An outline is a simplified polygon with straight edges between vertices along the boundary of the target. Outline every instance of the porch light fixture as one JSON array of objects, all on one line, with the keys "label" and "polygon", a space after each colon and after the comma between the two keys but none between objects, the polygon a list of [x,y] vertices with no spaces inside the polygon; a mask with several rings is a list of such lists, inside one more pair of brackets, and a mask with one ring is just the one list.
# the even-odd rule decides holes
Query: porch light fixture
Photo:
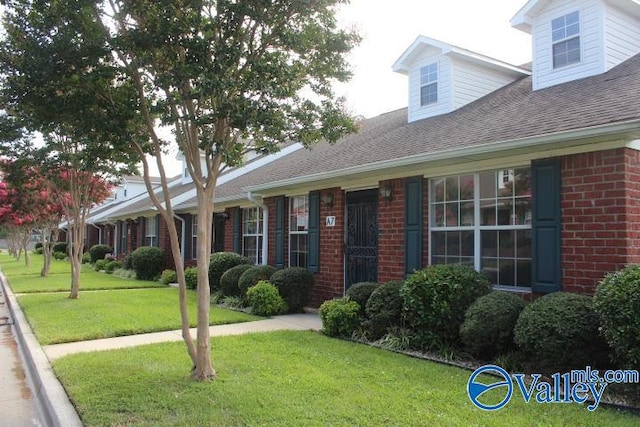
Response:
[{"label": "porch light fixture", "polygon": [[333,206],[333,197],[332,193],[324,193],[321,198],[322,199],[322,203],[326,206],[331,207]]},{"label": "porch light fixture", "polygon": [[387,201],[391,201],[393,195],[391,186],[388,184],[386,184],[380,188],[379,192],[381,197],[382,197]]},{"label": "porch light fixture", "polygon": [[219,216],[224,220],[228,220],[229,218],[229,214],[227,212],[223,212],[221,213],[215,214]]}]

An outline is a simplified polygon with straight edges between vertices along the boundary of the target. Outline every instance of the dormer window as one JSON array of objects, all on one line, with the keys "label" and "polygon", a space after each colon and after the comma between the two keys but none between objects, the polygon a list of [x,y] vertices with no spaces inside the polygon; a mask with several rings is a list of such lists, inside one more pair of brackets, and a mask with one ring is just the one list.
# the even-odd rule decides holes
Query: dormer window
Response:
[{"label": "dormer window", "polygon": [[438,74],[437,63],[432,63],[432,64],[425,66],[420,69],[420,80],[421,88],[420,90],[421,106],[424,106],[438,102],[438,90],[437,86]]},{"label": "dormer window", "polygon": [[580,35],[579,12],[576,11],[552,20],[553,65],[554,69],[581,62],[580,61]]}]

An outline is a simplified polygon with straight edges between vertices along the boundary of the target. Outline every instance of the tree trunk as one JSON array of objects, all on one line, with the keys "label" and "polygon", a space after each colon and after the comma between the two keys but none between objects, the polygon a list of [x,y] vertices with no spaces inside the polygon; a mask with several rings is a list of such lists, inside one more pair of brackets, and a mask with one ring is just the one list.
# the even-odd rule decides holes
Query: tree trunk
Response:
[{"label": "tree trunk", "polygon": [[69,250],[69,254],[71,266],[72,279],[71,284],[71,289],[69,297],[71,299],[77,299],[79,296],[81,265],[82,256],[83,252],[82,248],[84,233],[84,225],[76,226],[75,224],[71,229],[72,242]]},{"label": "tree trunk", "polygon": [[198,280],[197,291],[198,296],[197,301],[197,361],[196,368],[194,372],[194,378],[199,381],[204,381],[216,378],[216,373],[213,367],[211,357],[209,320],[210,314],[210,290],[208,270],[209,264],[209,258],[211,251],[211,236],[213,212],[212,205],[212,201],[208,199],[206,193],[203,189],[196,186],[196,190],[198,201],[197,252],[197,276]]}]

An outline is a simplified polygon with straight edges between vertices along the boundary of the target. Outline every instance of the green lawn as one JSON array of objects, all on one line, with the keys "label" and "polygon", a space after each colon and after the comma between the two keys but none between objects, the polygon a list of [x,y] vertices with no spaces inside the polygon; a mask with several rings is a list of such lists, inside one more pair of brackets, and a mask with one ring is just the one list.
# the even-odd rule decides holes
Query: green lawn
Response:
[{"label": "green lawn", "polygon": [[[8,279],[14,293],[59,292],[66,292],[70,290],[70,265],[68,261],[52,260],[51,271],[47,277],[41,277],[40,273],[43,263],[43,255],[32,255],[30,267],[25,267],[23,260],[16,262],[14,258],[3,252],[0,256],[0,268]],[[88,265],[83,265],[80,287],[81,295],[83,290],[112,289],[167,287],[159,282],[125,279],[97,272]]]},{"label": "green lawn", "polygon": [[352,343],[328,338],[317,333],[283,331],[279,332],[216,338],[212,340],[213,360],[219,379],[210,383],[196,383],[189,379],[189,361],[182,343],[160,344],[129,349],[73,355],[54,361],[54,369],[74,403],[85,426],[135,425],[146,426],[323,426],[563,426],[635,426],[640,424],[640,417],[601,408],[591,413],[578,404],[525,404],[517,393],[505,408],[495,412],[485,412],[474,407],[466,395],[466,384],[471,372]]},{"label": "green lawn", "polygon": [[[70,300],[65,293],[35,294],[18,295],[18,301],[30,323],[36,336],[42,345],[160,331],[180,329],[180,319],[177,288],[151,289],[82,292],[78,300]],[[239,312],[211,307],[210,324],[219,324],[238,323],[260,319],[261,318]],[[190,322],[192,327],[196,325],[196,292],[188,291]],[[111,280],[121,280],[116,277]]]}]

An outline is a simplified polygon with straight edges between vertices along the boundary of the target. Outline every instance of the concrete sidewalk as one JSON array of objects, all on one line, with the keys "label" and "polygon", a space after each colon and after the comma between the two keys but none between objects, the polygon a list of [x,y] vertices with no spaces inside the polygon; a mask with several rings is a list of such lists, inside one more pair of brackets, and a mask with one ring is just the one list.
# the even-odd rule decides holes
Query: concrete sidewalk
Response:
[{"label": "concrete sidewalk", "polygon": [[[182,340],[181,330],[169,331],[109,338],[96,340],[84,341],[44,346],[43,349],[47,357],[51,361],[70,354],[124,348],[156,343],[178,341]],[[247,333],[264,332],[280,330],[320,330],[322,326],[319,316],[315,314],[293,314],[289,315],[277,316],[268,319],[242,323],[211,326],[210,333],[212,337],[219,336],[238,335]],[[190,330],[192,337],[196,337],[196,328]]]},{"label": "concrete sidewalk", "polygon": [[[149,344],[182,340],[181,331],[169,331],[45,346],[41,348],[3,274],[0,271],[0,289],[5,300],[0,299],[0,312],[0,346],[0,381],[3,385],[0,391],[0,426],[48,426],[81,427],[82,423],[62,386],[54,375],[50,362],[63,356],[75,353],[115,349]],[[322,325],[318,314],[294,314],[273,317],[269,319],[235,324],[210,326],[211,337],[281,330],[320,330]],[[10,323],[14,324],[13,335],[9,332],[11,340],[5,341],[4,318]],[[10,368],[17,376],[10,381],[4,379]],[[25,357],[20,365],[18,348]],[[190,330],[193,337],[196,332],[195,328]],[[6,307],[7,315],[1,310]],[[27,374],[21,376],[20,371]]]}]

